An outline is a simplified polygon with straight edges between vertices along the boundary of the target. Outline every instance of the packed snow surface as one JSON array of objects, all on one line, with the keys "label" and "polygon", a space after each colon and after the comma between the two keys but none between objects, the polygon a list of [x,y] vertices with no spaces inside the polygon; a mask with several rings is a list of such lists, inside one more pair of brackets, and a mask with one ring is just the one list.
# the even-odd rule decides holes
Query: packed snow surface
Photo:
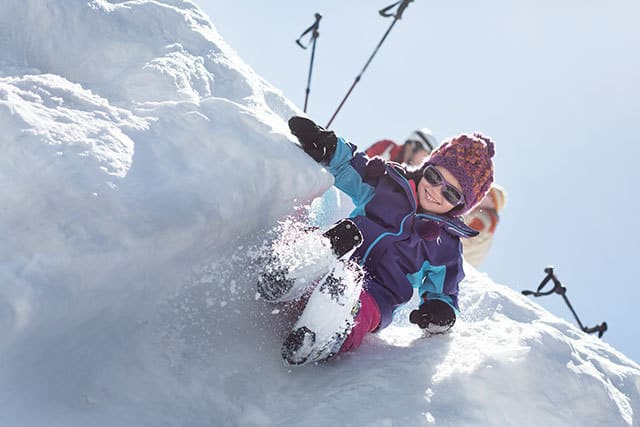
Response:
[{"label": "packed snow surface", "polygon": [[407,321],[410,305],[398,313],[392,327],[366,339],[359,351],[319,364],[292,369],[280,360],[280,342],[295,321],[295,308],[270,304],[256,297],[256,254],[278,234],[277,223],[287,215],[304,221],[304,206],[331,186],[332,178],[293,144],[285,121],[299,110],[237,57],[199,8],[189,0],[3,0],[0,18],[0,231],[0,426],[270,426],[283,425],[396,426],[485,426],[526,425],[640,426],[640,367],[604,342],[555,317],[511,289],[468,267],[460,302],[463,312],[451,334],[427,337]]}]

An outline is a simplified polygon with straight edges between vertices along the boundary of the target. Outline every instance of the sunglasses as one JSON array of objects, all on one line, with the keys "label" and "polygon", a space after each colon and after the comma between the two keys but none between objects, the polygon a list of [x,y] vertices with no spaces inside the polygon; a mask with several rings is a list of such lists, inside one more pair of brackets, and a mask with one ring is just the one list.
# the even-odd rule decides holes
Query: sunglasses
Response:
[{"label": "sunglasses", "polygon": [[428,165],[423,172],[423,176],[428,183],[433,186],[442,186],[441,191],[444,198],[454,207],[464,203],[464,195],[454,186],[448,182],[436,168],[434,165]]}]

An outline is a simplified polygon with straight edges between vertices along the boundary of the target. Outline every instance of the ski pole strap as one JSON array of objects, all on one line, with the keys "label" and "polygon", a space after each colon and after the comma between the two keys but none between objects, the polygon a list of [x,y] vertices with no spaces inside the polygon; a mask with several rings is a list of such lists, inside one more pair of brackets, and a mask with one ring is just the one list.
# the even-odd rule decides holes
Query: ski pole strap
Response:
[{"label": "ski pole strap", "polygon": [[[582,323],[566,295],[567,288],[562,285],[555,275],[553,267],[548,267],[544,269],[546,276],[538,287],[536,291],[525,290],[521,293],[526,296],[530,295],[537,297],[545,296],[554,293],[561,295],[566,304],[572,313],[582,331],[589,334],[597,332],[600,339],[607,330],[608,328],[607,322],[603,322],[602,324],[591,327],[585,327]],[[552,289],[548,291],[542,292],[542,289],[551,281],[554,285]]]},{"label": "ski pole strap", "polygon": [[[379,11],[379,14],[384,17],[393,17],[396,19],[401,19],[404,12],[408,5],[412,0],[401,0],[384,8]],[[399,5],[398,9],[396,13],[389,13],[389,11]]]},{"label": "ski pole strap", "polygon": [[[315,40],[319,35],[319,24],[322,17],[319,13],[315,13],[315,22],[303,32],[295,42],[303,49],[307,49],[311,43],[315,41]],[[302,44],[301,39],[310,32],[311,32],[310,38],[307,44],[305,45]]]},{"label": "ski pole strap", "polygon": [[[554,274],[553,267],[548,267],[544,270],[547,274],[538,287],[536,291],[532,291],[526,290],[521,292],[524,295],[533,295],[534,297],[538,297],[552,294],[553,293],[563,294],[566,292],[566,288],[564,288]],[[542,292],[542,289],[551,281],[553,281],[554,287],[548,291]]]}]

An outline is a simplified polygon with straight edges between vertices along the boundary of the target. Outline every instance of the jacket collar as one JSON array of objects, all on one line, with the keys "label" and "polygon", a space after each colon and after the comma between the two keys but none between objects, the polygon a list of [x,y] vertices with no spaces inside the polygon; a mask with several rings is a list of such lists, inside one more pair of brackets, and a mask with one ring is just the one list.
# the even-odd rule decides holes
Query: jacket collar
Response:
[{"label": "jacket collar", "polygon": [[441,224],[442,228],[450,234],[460,237],[468,238],[477,236],[479,232],[468,226],[458,217],[452,218],[445,216],[428,213],[420,213],[415,216],[426,218],[429,220],[435,221]]}]

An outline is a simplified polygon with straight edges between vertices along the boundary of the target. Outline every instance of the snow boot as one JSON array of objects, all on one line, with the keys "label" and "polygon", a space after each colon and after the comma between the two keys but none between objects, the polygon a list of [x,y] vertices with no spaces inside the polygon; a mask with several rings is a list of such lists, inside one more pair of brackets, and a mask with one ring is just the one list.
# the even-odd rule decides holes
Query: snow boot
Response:
[{"label": "snow boot", "polygon": [[354,223],[348,219],[344,219],[325,232],[323,236],[329,239],[333,252],[337,258],[342,258],[362,244],[362,234]]},{"label": "snow boot", "polygon": [[339,259],[345,258],[357,248],[362,242],[362,236],[356,225],[346,218],[322,234],[325,244],[318,243],[319,236],[313,233],[306,234],[295,242],[288,242],[276,245],[278,251],[274,251],[264,271],[258,278],[257,289],[262,298],[270,302],[283,302],[295,300],[303,296],[320,278],[327,279],[328,272],[332,271]]},{"label": "snow boot", "polygon": [[340,263],[312,292],[302,313],[289,334],[284,341],[281,351],[283,359],[291,365],[297,365],[321,361],[326,359],[338,353],[353,328],[355,319],[360,309],[359,297],[361,293],[363,274],[359,267],[353,263]]}]

